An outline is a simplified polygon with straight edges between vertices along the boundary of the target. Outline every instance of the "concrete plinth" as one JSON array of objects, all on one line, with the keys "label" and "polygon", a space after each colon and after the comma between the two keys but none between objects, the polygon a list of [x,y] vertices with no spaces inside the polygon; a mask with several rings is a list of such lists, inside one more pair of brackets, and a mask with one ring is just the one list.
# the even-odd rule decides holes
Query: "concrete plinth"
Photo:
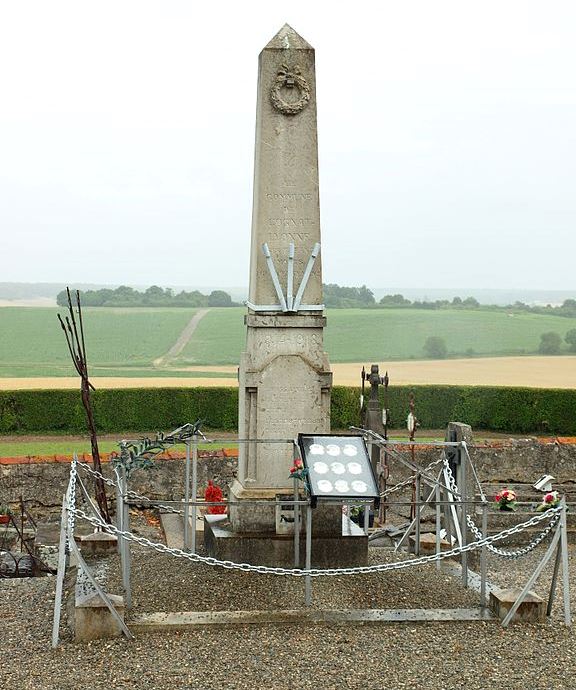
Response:
[{"label": "concrete plinth", "polygon": [[[511,622],[527,622],[532,623],[543,622],[546,618],[546,603],[542,598],[531,590],[520,605]],[[512,589],[494,590],[490,593],[490,607],[499,618],[503,621],[521,592],[521,589]]]},{"label": "concrete plinth", "polygon": [[[433,533],[426,533],[420,535],[420,554],[423,555],[433,554],[436,550],[436,535]],[[446,539],[440,539],[440,551],[443,552],[448,551],[454,548]],[[410,551],[411,553],[415,553],[416,535],[409,535]]]},{"label": "concrete plinth", "polygon": [[[83,642],[97,639],[118,637],[122,635],[122,630],[110,611],[98,593],[82,600],[77,599],[74,610],[74,636],[76,641]],[[107,594],[119,616],[124,620],[124,601],[123,596]]]},{"label": "concrete plinth", "polygon": [[102,555],[111,555],[117,552],[117,537],[113,535],[103,532],[97,532],[78,537],[79,545],[82,551],[85,556]]},{"label": "concrete plinth", "polygon": [[[204,544],[209,555],[219,559],[261,565],[294,568],[294,535],[279,535],[269,532],[235,532],[228,521],[217,520],[220,516],[206,515],[205,519],[204,532]],[[349,567],[360,565],[367,565],[368,545],[368,536],[357,526],[346,518],[346,525],[340,519],[341,529],[339,534],[313,534],[312,543],[312,566],[320,568]],[[305,568],[305,532],[300,536],[300,567]]]}]

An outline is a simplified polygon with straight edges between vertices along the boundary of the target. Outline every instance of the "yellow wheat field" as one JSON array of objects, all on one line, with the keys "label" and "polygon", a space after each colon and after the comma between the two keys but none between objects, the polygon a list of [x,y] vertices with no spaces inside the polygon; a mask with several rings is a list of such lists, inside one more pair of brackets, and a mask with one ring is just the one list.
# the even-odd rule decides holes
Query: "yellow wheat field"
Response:
[{"label": "yellow wheat field", "polygon": [[[548,357],[510,357],[427,361],[399,361],[380,364],[382,375],[387,368],[391,385],[415,384],[430,384],[496,386],[521,386],[543,388],[576,388],[576,356]],[[190,367],[182,372],[182,377],[155,376],[138,378],[130,377],[93,377],[92,381],[96,388],[171,387],[198,387],[237,386],[236,366],[207,366],[203,367]],[[0,390],[35,389],[63,389],[76,388],[80,385],[77,377],[39,377],[35,378],[0,378]],[[362,363],[332,364],[335,385],[359,386]],[[223,378],[202,377],[202,372],[229,374]],[[368,368],[372,362],[364,362]]]}]

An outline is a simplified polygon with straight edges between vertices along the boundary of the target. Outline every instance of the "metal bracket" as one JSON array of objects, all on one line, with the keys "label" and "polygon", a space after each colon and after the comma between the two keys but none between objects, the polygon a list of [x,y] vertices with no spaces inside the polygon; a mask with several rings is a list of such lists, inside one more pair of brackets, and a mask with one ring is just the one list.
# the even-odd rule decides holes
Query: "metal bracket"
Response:
[{"label": "metal bracket", "polygon": [[268,244],[264,243],[262,248],[279,303],[268,305],[257,305],[249,301],[244,302],[249,309],[256,312],[269,312],[280,311],[284,313],[296,313],[300,311],[320,311],[324,310],[324,304],[313,305],[301,303],[302,298],[316,260],[320,251],[320,243],[316,243],[313,248],[295,297],[293,296],[294,264],[294,258],[295,248],[294,243],[290,243],[288,249],[287,282],[286,296],[284,295]]}]

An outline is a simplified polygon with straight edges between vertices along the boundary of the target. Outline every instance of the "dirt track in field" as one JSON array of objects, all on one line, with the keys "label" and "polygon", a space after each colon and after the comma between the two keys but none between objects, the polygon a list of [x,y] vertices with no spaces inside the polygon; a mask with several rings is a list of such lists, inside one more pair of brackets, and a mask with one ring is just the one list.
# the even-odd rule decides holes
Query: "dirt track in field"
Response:
[{"label": "dirt track in field", "polygon": [[[520,386],[544,388],[563,388],[576,389],[576,356],[556,357],[512,357],[431,361],[402,361],[380,364],[382,375],[387,368],[392,385],[421,384]],[[237,386],[236,366],[190,367],[182,371],[183,377],[169,377],[155,376],[139,378],[127,377],[94,377],[92,380],[96,388],[125,388],[144,387],[149,388],[190,386],[197,387]],[[39,377],[35,378],[0,378],[0,390],[31,389],[62,389],[79,387],[78,377]],[[332,364],[335,385],[359,385],[362,363]],[[201,377],[203,372],[229,374],[222,378]],[[186,377],[186,372],[195,375]],[[364,362],[368,367],[372,362]]]}]

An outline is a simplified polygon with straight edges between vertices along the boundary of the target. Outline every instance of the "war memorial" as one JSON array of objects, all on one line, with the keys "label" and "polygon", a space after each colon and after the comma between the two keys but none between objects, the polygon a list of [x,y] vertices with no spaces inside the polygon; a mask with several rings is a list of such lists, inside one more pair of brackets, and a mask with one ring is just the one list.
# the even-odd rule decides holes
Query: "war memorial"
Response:
[{"label": "war memorial", "polygon": [[[552,488],[551,461],[542,466],[542,480],[530,488],[554,499],[541,510],[527,504],[515,513],[517,498],[502,492],[498,513],[491,512],[485,481],[481,481],[470,427],[458,421],[447,425],[445,441],[418,444],[415,402],[410,400],[407,439],[390,440],[385,397],[389,381],[374,364],[361,378],[371,388],[368,396],[362,391],[358,425],[336,435],[330,424],[332,375],[324,344],[325,317],[322,293],[322,253],[331,251],[321,232],[314,48],[288,25],[283,26],[259,55],[249,293],[245,313],[246,346],[239,363],[238,462],[222,499],[210,501],[198,499],[199,440],[207,441],[198,422],[185,421],[177,430],[134,442],[121,442],[117,461],[101,473],[74,458],[71,462],[53,554],[57,561],[52,633],[52,647],[60,646],[64,607],[76,642],[123,636],[130,640],[148,633],[192,630],[216,625],[375,624],[453,621],[495,625],[549,620],[555,605],[563,605],[555,624],[571,626],[567,500]],[[247,578],[274,577],[305,584],[292,607],[233,610],[158,610],[132,615],[135,554],[173,560],[175,569],[212,568],[224,590],[238,573]],[[401,577],[407,570],[429,567],[451,579],[445,590],[464,589],[467,603],[456,608],[372,605],[333,609],[314,604],[316,582],[337,577],[341,590],[364,577]],[[174,489],[174,477],[157,483],[165,492],[160,498],[143,495],[139,480],[158,454],[176,444],[186,444],[186,460],[182,484]],[[503,588],[489,579],[487,556],[509,561],[531,556],[539,546],[539,558],[530,564],[519,588]],[[141,508],[158,511],[166,539],[157,541],[132,528],[132,512]],[[90,490],[93,479],[102,481],[114,505],[112,521],[106,520]],[[553,568],[545,599],[533,591],[545,567]],[[114,592],[105,583],[114,558],[119,563]],[[144,587],[154,593],[163,583],[149,580]]]}]

